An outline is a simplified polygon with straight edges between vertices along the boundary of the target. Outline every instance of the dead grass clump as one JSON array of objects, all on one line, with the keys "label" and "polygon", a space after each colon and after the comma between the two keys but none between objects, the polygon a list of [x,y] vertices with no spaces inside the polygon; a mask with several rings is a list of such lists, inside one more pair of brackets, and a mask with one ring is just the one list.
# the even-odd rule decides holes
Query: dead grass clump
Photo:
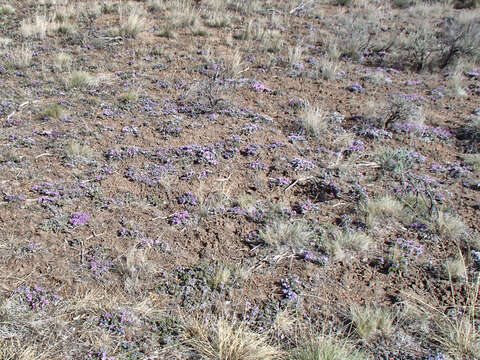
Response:
[{"label": "dead grass clump", "polygon": [[307,106],[303,111],[300,117],[301,122],[303,127],[307,133],[315,137],[318,137],[325,133],[328,129],[328,121],[325,119],[326,113],[317,106]]},{"label": "dead grass clump", "polygon": [[77,142],[73,141],[68,143],[65,147],[65,154],[68,158],[73,160],[76,159],[85,160],[89,159],[93,157],[95,153],[94,149],[85,144],[81,144]]},{"label": "dead grass clump", "polygon": [[279,53],[283,46],[282,34],[277,30],[275,29],[272,30],[267,30],[264,34],[263,39],[262,37],[263,46],[264,50],[268,52],[275,53]]},{"label": "dead grass clump", "polygon": [[467,270],[466,265],[462,257],[450,260],[446,261],[444,268],[446,278],[448,278],[454,280],[454,281],[459,280],[463,280],[466,278],[467,274]]},{"label": "dead grass clump", "polygon": [[96,78],[89,74],[89,73],[82,71],[74,71],[70,76],[68,80],[67,84],[69,88],[82,88],[91,86],[95,86],[97,82]]},{"label": "dead grass clump", "polygon": [[263,228],[259,233],[261,240],[266,244],[273,247],[288,246],[295,247],[306,243],[313,238],[315,235],[306,222],[302,221],[291,221],[280,218],[277,218]]},{"label": "dead grass clump", "polygon": [[457,96],[462,97],[467,95],[467,93],[465,89],[462,85],[462,83],[463,77],[461,72],[457,71],[454,71],[449,77],[447,83],[447,87],[449,90],[451,95],[453,96]]},{"label": "dead grass clump", "polygon": [[295,350],[291,359],[294,360],[366,360],[367,358],[364,354],[355,349],[354,344],[337,336],[331,335],[323,335],[317,339],[313,339],[308,343],[300,347],[300,349]]},{"label": "dead grass clump", "polygon": [[207,15],[208,16],[204,22],[206,26],[213,28],[221,28],[230,27],[231,25],[231,19],[229,15],[225,13],[221,13],[215,12],[215,13]]},{"label": "dead grass clump", "polygon": [[404,208],[402,204],[396,199],[392,197],[387,195],[376,199],[369,199],[364,207],[364,211],[366,215],[366,222],[369,226],[373,226],[379,219],[387,217],[400,218],[404,216]]},{"label": "dead grass clump", "polygon": [[69,70],[71,66],[72,60],[71,56],[65,53],[61,52],[57,54],[56,54],[53,60],[53,64],[54,68],[57,72],[67,71]]},{"label": "dead grass clump", "polygon": [[120,23],[118,31],[119,35],[124,37],[131,38],[136,38],[138,34],[144,30],[146,26],[146,19],[140,14],[138,10],[126,8],[120,11]]},{"label": "dead grass clump", "polygon": [[438,216],[434,223],[434,228],[437,234],[442,238],[449,240],[457,240],[460,236],[466,232],[466,227],[462,220],[458,217],[454,215],[449,214],[445,212],[439,212]]},{"label": "dead grass clump", "polygon": [[17,69],[23,69],[27,68],[31,65],[33,56],[33,52],[27,46],[23,45],[19,48],[17,48],[13,49],[8,60],[9,65]]},{"label": "dead grass clump", "polygon": [[224,70],[225,76],[231,78],[235,78],[245,71],[246,67],[242,58],[241,52],[237,49],[232,53],[227,55],[224,59]]},{"label": "dead grass clump", "polygon": [[289,65],[293,66],[298,64],[301,62],[303,53],[303,49],[300,44],[292,47],[288,47],[287,52],[287,56]]},{"label": "dead grass clump", "polygon": [[[448,311],[438,304],[431,303],[431,300],[425,300],[415,295],[409,295],[409,300],[410,306],[415,308],[417,312],[421,314],[424,321],[428,321],[432,326],[432,331],[429,331],[429,338],[439,343],[445,352],[453,359],[458,360],[469,359],[478,360],[480,352],[480,332],[477,326],[477,321],[479,310],[480,276],[476,275],[476,279],[470,279],[466,272],[463,278],[465,282],[465,302],[459,303],[455,300],[454,286],[451,283],[451,296],[453,304]],[[462,268],[466,267],[462,254],[459,261],[463,262]],[[454,281],[451,277],[449,281]]]},{"label": "dead grass clump", "polygon": [[319,76],[321,79],[330,81],[335,79],[338,72],[339,68],[338,64],[334,61],[325,58],[320,60],[320,62],[318,66],[318,70]]},{"label": "dead grass clump", "polygon": [[0,5],[0,15],[11,15],[15,13],[15,8],[9,4],[3,4],[5,5]]},{"label": "dead grass clump", "polygon": [[359,231],[353,232],[344,232],[340,234],[340,235],[336,237],[336,241],[340,244],[342,248],[345,248],[351,250],[366,250],[371,246],[372,240],[366,233]]},{"label": "dead grass clump", "polygon": [[45,359],[45,356],[40,357],[36,349],[32,346],[23,345],[20,340],[8,339],[0,340],[0,360],[32,360]]},{"label": "dead grass clump", "polygon": [[345,252],[348,251],[365,251],[369,249],[372,243],[372,239],[366,233],[359,231],[351,231],[343,232],[339,231],[334,234],[334,240],[330,244],[330,251],[334,257],[338,260],[344,259],[346,255]]},{"label": "dead grass clump", "polygon": [[54,104],[49,104],[44,110],[42,113],[43,116],[46,117],[54,119],[58,119],[63,113],[64,111],[62,107],[57,103],[52,103]]},{"label": "dead grass clump", "polygon": [[480,172],[480,154],[476,153],[478,154],[465,154],[463,157],[464,160],[468,165],[472,166],[473,171],[476,172]]},{"label": "dead grass clump", "polygon": [[203,359],[214,360],[274,360],[281,359],[285,356],[281,350],[269,344],[269,340],[266,336],[250,331],[246,323],[238,322],[231,322],[222,317],[210,319],[208,322],[191,316],[187,319],[184,314],[183,323],[181,327],[181,335],[184,340],[184,344]]},{"label": "dead grass clump", "polygon": [[44,38],[48,34],[52,32],[57,30],[58,25],[53,19],[48,17],[44,15],[37,15],[32,19],[26,19],[21,22],[20,29],[20,33],[25,37]]},{"label": "dead grass clump", "polygon": [[367,340],[371,340],[375,337],[381,335],[386,336],[391,334],[394,329],[393,323],[394,319],[394,315],[389,310],[377,307],[369,306],[363,307],[358,305],[354,305],[350,307],[350,312],[353,326],[356,333],[361,339]]}]

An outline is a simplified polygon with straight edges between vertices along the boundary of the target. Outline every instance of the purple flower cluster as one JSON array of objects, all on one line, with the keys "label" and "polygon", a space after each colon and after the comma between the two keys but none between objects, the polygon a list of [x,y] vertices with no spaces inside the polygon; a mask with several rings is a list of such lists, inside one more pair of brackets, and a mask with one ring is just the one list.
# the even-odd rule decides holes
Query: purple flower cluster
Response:
[{"label": "purple flower cluster", "polygon": [[431,138],[435,138],[443,140],[449,139],[453,136],[452,132],[445,128],[440,126],[430,126],[412,122],[397,122],[393,124],[392,129],[395,132],[399,133],[414,134],[420,137]]},{"label": "purple flower cluster", "polygon": [[354,130],[356,130],[358,135],[373,139],[390,139],[392,138],[392,134],[390,131],[382,129],[376,127],[371,125],[369,125],[362,127],[358,128],[354,128]]},{"label": "purple flower cluster", "polygon": [[256,170],[266,170],[268,168],[266,164],[261,162],[257,160],[252,162],[251,162],[247,164],[247,167]]},{"label": "purple flower cluster", "polygon": [[111,356],[108,356],[106,352],[104,351],[98,351],[90,350],[85,357],[86,360],[94,360],[92,359],[99,360],[115,360],[115,357]]},{"label": "purple flower cluster", "polygon": [[125,135],[131,134],[136,135],[138,135],[139,131],[138,127],[133,125],[127,125],[129,126],[124,126],[121,131]]},{"label": "purple flower cluster", "polygon": [[287,302],[292,302],[298,299],[298,287],[300,283],[298,276],[293,276],[289,278],[285,278],[281,279],[280,284],[281,288],[281,292],[283,295],[284,300]]},{"label": "purple flower cluster", "polygon": [[119,314],[117,313],[111,314],[113,313],[106,312],[96,319],[98,326],[113,333],[124,334],[124,325],[132,321],[127,318],[126,313],[123,309]]},{"label": "purple flower cluster", "polygon": [[270,187],[277,186],[285,186],[290,184],[291,183],[291,179],[286,177],[279,177],[275,178],[269,178],[268,183]]},{"label": "purple flower cluster", "polygon": [[198,172],[192,171],[194,170],[189,170],[188,172],[180,176],[180,179],[183,180],[189,180],[193,177],[197,178],[197,180],[203,179],[208,177],[212,172],[213,171],[207,170],[202,170]]},{"label": "purple flower cluster", "polygon": [[35,284],[31,287],[27,286],[22,286],[18,288],[15,292],[21,294],[23,298],[28,305],[32,310],[38,310],[42,309],[52,302],[56,302],[61,298],[54,294],[50,294],[42,288]]},{"label": "purple flower cluster", "polygon": [[84,225],[86,224],[89,217],[89,214],[80,212],[75,212],[71,214],[69,218],[69,223],[73,226],[79,226]]},{"label": "purple flower cluster", "polygon": [[290,143],[292,143],[296,141],[305,141],[305,136],[303,134],[291,133],[291,134],[287,136],[287,140],[288,139]]},{"label": "purple flower cluster", "polygon": [[258,92],[269,92],[272,91],[261,82],[259,81],[254,81],[252,84],[252,89],[253,89]]},{"label": "purple flower cluster", "polygon": [[315,208],[315,204],[308,199],[304,202],[296,202],[293,206],[292,208],[295,213],[298,214],[304,214],[310,211]]},{"label": "purple flower cluster", "polygon": [[242,131],[241,129],[242,134],[247,135],[253,134],[254,133],[262,129],[263,128],[254,123],[245,123],[242,127]]},{"label": "purple flower cluster", "polygon": [[406,256],[410,258],[417,258],[423,253],[424,245],[420,244],[416,244],[413,240],[407,240],[403,238],[399,237],[396,240],[396,244],[402,249],[406,252]]},{"label": "purple flower cluster", "polygon": [[355,140],[351,142],[347,150],[347,151],[352,152],[356,151],[360,151],[364,150],[364,145],[362,141],[360,140]]},{"label": "purple flower cluster", "polygon": [[305,100],[300,98],[294,99],[296,98],[293,98],[288,101],[288,106],[296,110],[306,108],[309,104],[308,100]]},{"label": "purple flower cluster", "polygon": [[5,194],[4,197],[4,201],[9,202],[16,202],[25,201],[25,197],[21,194]]},{"label": "purple flower cluster", "polygon": [[159,165],[151,163],[144,166],[144,169],[139,169],[134,166],[130,166],[126,169],[125,173],[125,177],[129,180],[146,184],[150,186],[158,185],[161,181],[166,175],[171,174],[175,172],[175,167],[169,164]]},{"label": "purple flower cluster", "polygon": [[137,248],[142,248],[149,247],[156,248],[160,248],[164,251],[167,252],[169,251],[169,247],[168,243],[159,239],[143,238],[142,237],[137,245]]},{"label": "purple flower cluster", "polygon": [[447,358],[445,354],[441,353],[437,353],[435,354],[431,354],[427,355],[427,356],[425,360],[446,360]]},{"label": "purple flower cluster", "polygon": [[351,92],[356,92],[361,93],[365,90],[364,89],[358,82],[355,82],[355,83],[347,87],[347,90]]},{"label": "purple flower cluster", "polygon": [[119,160],[136,157],[139,154],[145,154],[146,152],[139,147],[137,146],[126,146],[128,147],[124,147],[120,150],[113,149],[109,149],[105,154],[105,157],[109,160]]},{"label": "purple flower cluster", "polygon": [[177,148],[173,148],[170,152],[171,154],[182,158],[183,157],[190,158],[194,163],[199,164],[205,164],[213,166],[217,164],[217,154],[214,145],[209,144],[205,145],[197,145],[184,145]]},{"label": "purple flower cluster", "polygon": [[472,250],[471,251],[473,261],[478,269],[480,270],[480,251]]},{"label": "purple flower cluster", "polygon": [[253,156],[258,154],[260,149],[260,145],[256,144],[248,144],[241,150],[242,155],[247,156]]},{"label": "purple flower cluster", "polygon": [[315,168],[315,165],[311,161],[298,158],[294,158],[288,162],[290,163],[290,164],[294,171],[309,171]]},{"label": "purple flower cluster", "polygon": [[426,224],[415,221],[416,222],[411,223],[409,227],[413,229],[418,229],[416,230],[424,231],[428,230],[428,226]]},{"label": "purple flower cluster", "polygon": [[189,212],[185,210],[181,211],[178,211],[173,214],[169,217],[169,221],[168,221],[170,225],[184,225],[188,222],[187,221],[189,214]]},{"label": "purple flower cluster", "polygon": [[113,262],[104,258],[103,254],[101,253],[100,249],[96,248],[91,248],[87,254],[86,258],[88,265],[88,270],[92,271],[93,275],[97,278],[101,277],[106,271],[110,270],[113,264]]},{"label": "purple flower cluster", "polygon": [[197,204],[197,198],[194,194],[190,192],[187,192],[177,197],[177,203],[180,204],[185,205],[196,206]]},{"label": "purple flower cluster", "polygon": [[329,260],[328,256],[324,255],[315,255],[313,251],[309,250],[303,250],[299,255],[299,257],[306,260],[316,264],[322,265],[326,265],[329,261]]}]

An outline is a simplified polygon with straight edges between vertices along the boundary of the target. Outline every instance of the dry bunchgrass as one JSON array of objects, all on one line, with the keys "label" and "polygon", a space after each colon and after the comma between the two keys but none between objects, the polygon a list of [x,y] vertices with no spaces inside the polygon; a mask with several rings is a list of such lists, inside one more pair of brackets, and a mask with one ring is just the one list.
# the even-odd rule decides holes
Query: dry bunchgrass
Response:
[{"label": "dry bunchgrass", "polygon": [[28,46],[23,45],[19,48],[12,49],[12,50],[10,54],[9,61],[8,61],[10,65],[11,66],[18,69],[23,69],[27,68],[31,65],[33,56],[33,53]]},{"label": "dry bunchgrass", "polygon": [[287,52],[287,56],[289,65],[295,65],[300,63],[302,59],[303,51],[303,49],[301,45],[295,45],[297,46],[292,46],[288,47]]},{"label": "dry bunchgrass", "polygon": [[437,217],[434,222],[434,228],[437,234],[442,238],[448,240],[457,240],[464,234],[465,234],[467,229],[464,223],[458,216],[454,215],[444,212],[439,212]]},{"label": "dry bunchgrass", "polygon": [[53,60],[53,66],[56,72],[61,72],[70,70],[72,62],[72,57],[64,52],[59,52],[61,53],[56,54]]},{"label": "dry bunchgrass", "polygon": [[480,154],[476,153],[477,154],[465,154],[463,157],[463,159],[468,165],[472,166],[473,171],[476,172],[480,172]]},{"label": "dry bunchgrass", "polygon": [[191,315],[182,315],[181,335],[184,345],[191,349],[194,353],[202,359],[209,360],[277,360],[285,358],[282,350],[270,344],[269,339],[264,335],[257,333],[251,331],[246,323],[240,322],[230,321],[223,317],[215,318],[210,318],[209,320],[201,319]]},{"label": "dry bunchgrass", "polygon": [[45,118],[46,117],[53,119],[58,119],[64,112],[63,108],[57,103],[54,103],[47,105],[43,111],[42,110],[42,114]]},{"label": "dry bunchgrass", "polygon": [[213,28],[221,28],[230,27],[232,22],[231,18],[227,13],[223,13],[215,12],[214,13],[206,14],[206,19],[204,22],[206,26]]},{"label": "dry bunchgrass", "polygon": [[354,252],[366,251],[371,247],[372,243],[372,239],[365,233],[361,231],[348,231],[346,232],[338,231],[334,233],[333,240],[329,244],[329,251],[335,259],[340,260],[344,259],[347,251]]},{"label": "dry bunchgrass", "polygon": [[[461,303],[457,303],[453,282],[452,274],[449,272],[452,305],[450,311],[446,311],[442,306],[431,302],[431,298],[427,300],[415,295],[407,294],[409,303],[412,308],[421,315],[422,322],[428,321],[432,326],[433,331],[429,331],[427,337],[432,340],[436,341],[451,358],[457,360],[462,360],[467,359],[476,360],[480,359],[480,331],[477,326],[477,320],[480,313],[479,303],[480,285],[480,277],[476,273],[474,279],[470,278],[467,271],[461,276],[465,284],[465,301]],[[463,264],[456,264],[453,270],[458,272],[458,268],[466,269],[465,259],[460,251],[460,258],[455,261]]]},{"label": "dry bunchgrass", "polygon": [[463,280],[466,278],[467,274],[467,270],[466,265],[463,258],[455,258],[457,259],[448,260],[446,261],[444,266],[445,276],[453,280]]},{"label": "dry bunchgrass", "polygon": [[70,75],[67,81],[67,86],[70,88],[76,88],[80,89],[86,87],[95,86],[97,83],[97,79],[93,76],[86,72],[82,71],[75,71],[70,74]]},{"label": "dry bunchgrass", "polygon": [[43,38],[48,34],[57,30],[58,28],[58,23],[55,22],[53,18],[42,15],[37,15],[32,19],[26,19],[21,22],[20,28],[20,32],[24,37]]},{"label": "dry bunchgrass", "polygon": [[85,144],[81,144],[77,142],[73,141],[70,141],[65,147],[65,152],[66,156],[72,159],[89,159],[93,157],[96,151],[89,146]]},{"label": "dry bunchgrass", "polygon": [[375,199],[369,199],[363,207],[363,210],[366,216],[366,221],[367,225],[372,226],[376,223],[383,218],[402,218],[404,215],[404,208],[402,204],[396,199],[390,196],[386,195]]},{"label": "dry bunchgrass", "polygon": [[272,30],[266,30],[263,37],[262,38],[263,47],[265,51],[273,53],[278,53],[282,49],[284,42],[281,34],[278,30],[274,29]]},{"label": "dry bunchgrass", "polygon": [[315,233],[310,228],[306,222],[302,221],[292,221],[280,218],[275,218],[272,222],[259,231],[260,239],[266,244],[273,247],[279,247],[284,246],[295,247],[303,245],[315,237]]},{"label": "dry bunchgrass", "polygon": [[462,74],[458,71],[453,73],[449,76],[447,83],[447,87],[450,91],[450,93],[454,96],[458,96],[462,97],[467,95],[467,93],[465,89],[462,84],[463,78]]},{"label": "dry bunchgrass", "polygon": [[328,114],[319,107],[317,106],[307,106],[302,112],[300,116],[300,120],[303,127],[309,135],[316,137],[321,137],[328,129],[328,122],[324,117]]},{"label": "dry bunchgrass", "polygon": [[320,337],[307,340],[306,344],[303,344],[300,349],[296,349],[291,357],[292,360],[365,360],[368,358],[356,349],[354,343],[335,335],[321,335]]},{"label": "dry bunchgrass", "polygon": [[217,263],[214,267],[212,276],[208,279],[209,286],[213,289],[217,289],[226,284],[227,284],[232,277],[233,273],[232,267],[227,264],[221,263]]},{"label": "dry bunchgrass", "polygon": [[355,333],[362,339],[368,341],[380,335],[387,336],[391,334],[394,330],[394,323],[395,316],[390,310],[372,306],[367,306],[363,307],[358,305],[352,305],[350,308],[350,314]]},{"label": "dry bunchgrass", "polygon": [[47,357],[39,355],[43,352],[39,352],[34,346],[22,344],[21,340],[15,339],[5,339],[0,341],[0,360],[33,360],[44,359]]},{"label": "dry bunchgrass", "polygon": [[339,70],[339,66],[337,62],[330,60],[326,58],[322,58],[319,63],[318,68],[319,77],[324,80],[326,80],[330,81],[335,79]]},{"label": "dry bunchgrass", "polygon": [[0,15],[11,15],[15,13],[15,9],[12,5],[8,4],[2,4],[4,5],[0,5]]},{"label": "dry bunchgrass", "polygon": [[138,34],[146,29],[146,19],[143,15],[138,9],[134,8],[124,7],[120,12],[119,26],[118,33],[121,36],[129,38],[137,38]]},{"label": "dry bunchgrass", "polygon": [[3,37],[0,37],[0,48],[3,49],[10,45],[11,43],[12,45],[12,39]]},{"label": "dry bunchgrass", "polygon": [[237,49],[224,57],[224,68],[225,76],[231,78],[236,78],[241,74],[246,71],[247,68],[242,58],[241,51]]}]

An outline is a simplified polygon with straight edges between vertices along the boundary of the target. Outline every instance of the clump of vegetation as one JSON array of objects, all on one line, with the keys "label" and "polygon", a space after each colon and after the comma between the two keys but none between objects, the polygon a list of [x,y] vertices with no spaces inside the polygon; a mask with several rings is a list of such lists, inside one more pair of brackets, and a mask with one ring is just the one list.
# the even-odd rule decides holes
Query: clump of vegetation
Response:
[{"label": "clump of vegetation", "polygon": [[371,306],[364,307],[353,305],[350,309],[351,317],[355,332],[360,338],[368,341],[379,335],[386,336],[390,335],[394,330],[394,316],[389,310]]},{"label": "clump of vegetation", "polygon": [[250,331],[246,323],[228,321],[226,318],[218,318],[208,323],[204,320],[200,319],[196,319],[189,316],[182,325],[181,335],[184,339],[184,343],[198,355],[205,359],[246,360],[271,360],[284,358],[284,353],[276,347],[269,344],[268,338],[263,335],[256,333]]},{"label": "clump of vegetation", "polygon": [[314,238],[315,236],[314,232],[310,229],[309,225],[303,221],[293,221],[280,218],[276,218],[269,224],[259,231],[259,236],[262,241],[269,246],[276,247],[281,247],[285,246],[294,248],[301,246]]},{"label": "clump of vegetation", "polygon": [[69,88],[76,88],[80,89],[86,87],[93,86],[97,83],[95,77],[84,71],[75,71],[70,74],[70,75],[67,83]]},{"label": "clump of vegetation", "polygon": [[367,358],[364,354],[355,349],[354,344],[347,341],[336,336],[330,335],[324,335],[316,339],[312,340],[294,353],[292,360],[366,360]]},{"label": "clump of vegetation", "polygon": [[366,216],[366,221],[369,226],[372,226],[382,219],[390,217],[391,218],[402,218],[404,215],[404,206],[396,199],[392,197],[387,195],[376,199],[369,199],[366,203],[363,208]]}]

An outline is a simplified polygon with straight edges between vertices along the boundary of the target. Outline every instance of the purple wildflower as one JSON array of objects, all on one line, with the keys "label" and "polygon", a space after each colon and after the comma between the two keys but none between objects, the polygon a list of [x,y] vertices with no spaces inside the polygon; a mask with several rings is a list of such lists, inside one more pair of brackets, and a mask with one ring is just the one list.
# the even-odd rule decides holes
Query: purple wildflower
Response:
[{"label": "purple wildflower", "polygon": [[71,214],[69,220],[70,224],[74,226],[78,226],[85,225],[87,222],[89,215],[86,213],[78,212],[76,212]]}]

